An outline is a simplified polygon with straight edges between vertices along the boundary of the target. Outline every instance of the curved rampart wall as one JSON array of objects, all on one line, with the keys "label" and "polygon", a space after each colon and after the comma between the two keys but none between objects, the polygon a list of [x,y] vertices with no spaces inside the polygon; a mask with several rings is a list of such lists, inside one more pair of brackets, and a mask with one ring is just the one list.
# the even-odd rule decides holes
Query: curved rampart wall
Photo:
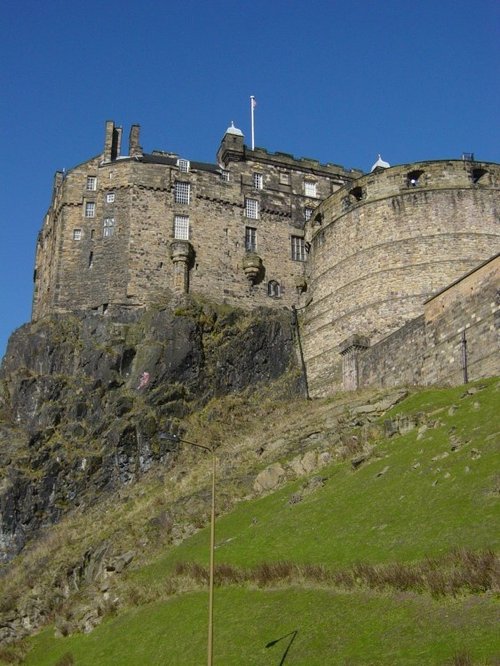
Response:
[{"label": "curved rampart wall", "polygon": [[337,191],[317,208],[306,232],[311,245],[308,260],[308,294],[313,297],[303,316],[304,351],[312,394],[321,395],[341,386],[340,343],[352,334],[367,336],[373,344],[423,312],[423,303],[429,296],[458,278],[500,250],[500,165],[488,163],[447,161],[403,165],[378,171],[359,178],[353,187]]}]

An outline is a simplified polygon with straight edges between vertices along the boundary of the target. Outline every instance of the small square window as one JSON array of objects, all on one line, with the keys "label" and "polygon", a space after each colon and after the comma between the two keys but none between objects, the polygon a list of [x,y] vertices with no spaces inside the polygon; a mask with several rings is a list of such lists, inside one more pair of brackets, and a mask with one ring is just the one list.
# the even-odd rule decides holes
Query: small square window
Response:
[{"label": "small square window", "polygon": [[256,235],[257,229],[250,227],[245,227],[245,250],[248,252],[256,252]]},{"label": "small square window", "polygon": [[245,199],[245,217],[253,219],[259,219],[259,201],[254,199]]},{"label": "small square window", "polygon": [[87,176],[87,184],[86,189],[90,191],[95,191],[97,188],[97,178],[94,176]]},{"label": "small square window", "polygon": [[190,161],[186,159],[179,158],[177,162],[178,167],[180,172],[185,172],[185,173],[189,172],[190,168]]},{"label": "small square window", "polygon": [[85,207],[85,217],[88,218],[94,218],[95,216],[95,202],[86,202]]},{"label": "small square window", "polygon": [[259,173],[254,173],[253,176],[253,185],[254,189],[263,189],[263,175]]},{"label": "small square window", "polygon": [[104,238],[113,236],[114,231],[115,221],[113,217],[107,217],[109,218],[104,218],[103,223],[103,236]]},{"label": "small square window", "polygon": [[313,209],[314,208],[306,207],[304,210],[304,217],[305,221],[309,221],[312,215]]},{"label": "small square window", "polygon": [[189,216],[179,215],[174,216],[174,238],[180,240],[189,240]]},{"label": "small square window", "polygon": [[222,170],[220,176],[221,176],[221,180],[225,182],[229,182],[230,180],[230,175],[229,171],[225,170]]},{"label": "small square window", "polygon": [[82,229],[74,229],[73,232],[73,240],[78,241],[82,239]]},{"label": "small square window", "polygon": [[106,203],[114,203],[115,201],[115,193],[109,192],[106,195]]},{"label": "small square window", "polygon": [[174,186],[174,197],[175,203],[186,204],[190,204],[190,183],[177,181]]},{"label": "small square window", "polygon": [[304,184],[304,192],[306,196],[313,197],[317,197],[317,183],[312,181],[305,181]]},{"label": "small square window", "polygon": [[305,252],[305,242],[303,237],[293,236],[291,238],[291,250],[292,260],[297,261],[305,261],[306,257]]},{"label": "small square window", "polygon": [[285,185],[289,185],[290,183],[290,174],[287,172],[281,172],[279,177],[280,183],[281,184]]}]

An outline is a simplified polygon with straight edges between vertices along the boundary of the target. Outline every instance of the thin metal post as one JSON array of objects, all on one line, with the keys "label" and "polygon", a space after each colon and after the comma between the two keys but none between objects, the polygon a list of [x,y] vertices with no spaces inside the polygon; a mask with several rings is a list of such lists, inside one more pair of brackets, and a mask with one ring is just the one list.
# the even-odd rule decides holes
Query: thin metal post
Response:
[{"label": "thin metal post", "polygon": [[310,401],[309,384],[308,386],[307,370],[304,358],[301,340],[299,324],[297,312],[297,308],[292,304],[292,322],[296,330],[298,346],[299,350],[299,354],[301,362],[301,366],[305,389],[306,399]]},{"label": "thin metal post", "polygon": [[253,96],[254,95],[250,96],[251,118],[251,149],[254,150],[255,148],[254,127],[254,109],[256,105],[255,97]]},{"label": "thin metal post", "polygon": [[462,360],[463,378],[464,384],[468,384],[468,367],[467,346],[467,342],[465,328],[462,332],[462,337],[461,341],[462,345]]},{"label": "thin metal post", "polygon": [[215,538],[215,488],[216,460],[215,451],[212,447],[212,487],[211,510],[210,543],[210,556],[209,579],[209,610],[208,633],[208,666],[212,666],[213,662],[213,608],[214,586],[214,560]]},{"label": "thin metal post", "polygon": [[177,435],[169,433],[162,433],[162,439],[178,443],[184,443],[210,452],[212,456],[211,505],[210,538],[209,583],[209,600],[207,654],[207,660],[208,666],[213,666],[213,617],[214,595],[214,561],[215,539],[215,493],[216,471],[216,455],[214,445],[210,447],[183,439]]}]

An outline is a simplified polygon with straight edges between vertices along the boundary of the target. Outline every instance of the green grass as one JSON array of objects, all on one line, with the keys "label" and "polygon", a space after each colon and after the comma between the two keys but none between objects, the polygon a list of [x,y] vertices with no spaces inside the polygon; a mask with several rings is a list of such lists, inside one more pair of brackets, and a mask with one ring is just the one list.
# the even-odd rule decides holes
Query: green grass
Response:
[{"label": "green grass", "polygon": [[[231,512],[216,519],[216,562],[247,568],[266,562],[288,561],[323,565],[336,570],[362,560],[371,564],[418,562],[427,557],[441,557],[458,547],[473,550],[498,548],[498,513],[499,477],[495,466],[500,440],[498,409],[500,401],[499,381],[495,379],[476,383],[479,391],[469,395],[464,388],[432,389],[419,392],[391,410],[384,419],[419,414],[428,427],[376,442],[373,456],[354,472],[349,461],[335,462],[317,472],[326,479],[325,485],[295,504],[288,501],[305,480],[294,481],[271,495],[238,503]],[[216,588],[215,663],[223,665],[279,664],[308,666],[333,664],[452,664],[454,654],[465,650],[477,664],[495,663],[494,658],[500,659],[500,643],[495,630],[498,610],[492,593],[433,599],[427,594],[381,592],[358,588],[349,592],[304,583],[301,587],[283,583],[272,588],[257,589],[252,585]],[[54,665],[66,653],[71,653],[77,665],[160,664],[187,666],[204,663],[207,613],[207,594],[192,590],[169,599],[121,611],[118,616],[106,620],[90,634],[55,639],[51,628],[30,640],[33,647],[25,663],[34,666]],[[175,548],[170,547],[147,566],[141,565],[127,573],[122,582],[146,588],[166,588],[178,562],[192,561],[206,564],[208,560],[208,530],[204,528]],[[282,658],[293,631],[298,631],[283,663]],[[267,649],[266,643],[290,635]]]},{"label": "green grass", "polygon": [[[494,629],[495,607],[490,599],[482,598],[472,603],[467,599],[450,600],[441,603],[411,595],[400,596],[336,593],[324,590],[296,589],[265,591],[237,589],[216,590],[214,625],[214,663],[226,666],[279,665],[292,636],[291,632],[297,632],[286,657],[286,666],[320,666],[342,664],[395,664],[400,665],[445,664],[458,650],[467,650],[478,661],[493,658],[500,648]],[[165,666],[197,666],[206,660],[206,621],[207,599],[204,593],[195,593],[136,609],[106,622],[89,635],[77,635],[55,641],[48,630],[40,635],[26,662],[27,666],[53,666],[63,654],[70,652],[79,666]],[[266,644],[287,635],[272,647],[266,648]]]},{"label": "green grass", "polygon": [[[460,400],[463,388],[423,392],[394,410],[391,415],[421,411],[426,404],[432,411],[457,399],[457,411],[452,416],[445,411],[435,416],[443,423],[439,427],[428,429],[419,441],[417,428],[404,436],[396,436],[381,443],[378,449],[379,458],[374,458],[353,473],[348,463],[335,463],[319,472],[328,479],[323,487],[297,504],[290,505],[288,499],[302,482],[296,482],[271,495],[240,504],[228,515],[221,517],[217,523],[217,560],[240,566],[252,566],[263,561],[291,560],[302,563],[318,563],[339,567],[361,560],[377,563],[417,560],[427,556],[438,556],[458,547],[474,549],[498,547],[498,533],[492,528],[498,521],[498,471],[494,464],[500,439],[495,433],[499,395],[494,382],[488,389]],[[168,575],[174,563],[184,560],[206,562],[208,537],[205,529],[137,574],[141,577],[152,578]],[[456,451],[451,451],[449,437],[451,427],[465,444]],[[375,476],[386,467],[390,467],[382,477]],[[432,459],[445,453],[450,454],[439,460]],[[480,409],[473,408],[478,401]]]}]

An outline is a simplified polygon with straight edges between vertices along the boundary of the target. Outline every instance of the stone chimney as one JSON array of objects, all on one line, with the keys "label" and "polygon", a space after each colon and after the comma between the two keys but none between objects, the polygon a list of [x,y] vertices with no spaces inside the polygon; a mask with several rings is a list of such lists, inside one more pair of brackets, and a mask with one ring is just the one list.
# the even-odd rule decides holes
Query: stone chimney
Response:
[{"label": "stone chimney", "polygon": [[135,124],[131,126],[129,137],[129,157],[135,157],[142,156],[143,152],[142,148],[139,144],[140,126],[141,125]]},{"label": "stone chimney", "polygon": [[109,162],[114,160],[120,156],[122,129],[121,127],[116,127],[113,120],[106,121],[105,138],[105,142],[103,156],[103,162]]}]

